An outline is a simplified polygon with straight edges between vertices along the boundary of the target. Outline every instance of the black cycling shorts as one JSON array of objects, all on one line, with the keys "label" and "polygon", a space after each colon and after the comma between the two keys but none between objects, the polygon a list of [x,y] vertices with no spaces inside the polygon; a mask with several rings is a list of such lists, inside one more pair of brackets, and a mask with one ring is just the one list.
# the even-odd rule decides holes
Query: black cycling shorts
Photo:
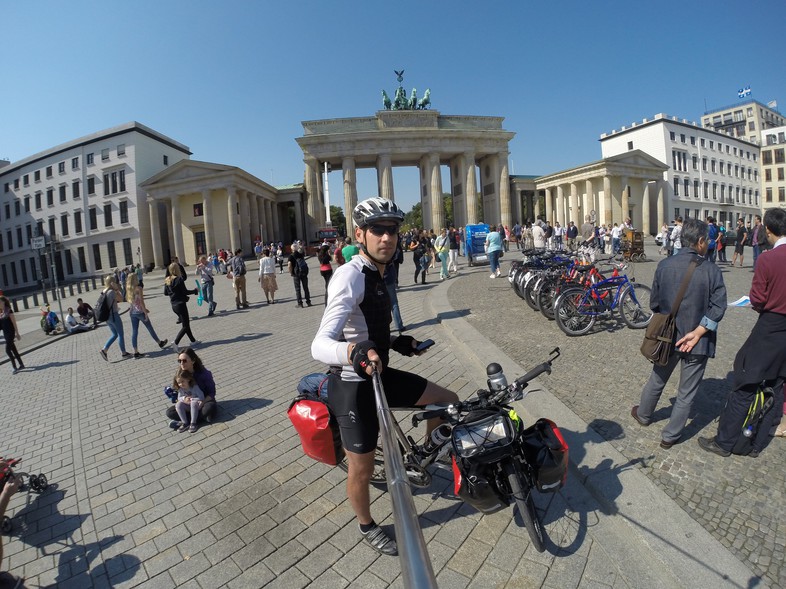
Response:
[{"label": "black cycling shorts", "polygon": [[[372,380],[366,380],[359,382],[343,381],[338,374],[330,374],[328,382],[328,403],[339,424],[342,441],[345,450],[358,454],[372,452],[376,448],[379,431],[379,426]],[[421,376],[387,367],[380,375],[389,407],[413,407],[423,394],[429,381]]]}]

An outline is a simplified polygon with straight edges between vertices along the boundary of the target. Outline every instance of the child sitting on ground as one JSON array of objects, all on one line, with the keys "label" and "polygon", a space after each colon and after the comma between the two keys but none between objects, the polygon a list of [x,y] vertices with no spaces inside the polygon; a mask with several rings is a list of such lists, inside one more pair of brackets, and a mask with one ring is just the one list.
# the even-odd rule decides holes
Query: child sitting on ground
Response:
[{"label": "child sitting on ground", "polygon": [[[173,384],[178,393],[177,401],[175,407],[177,413],[180,418],[181,424],[177,431],[184,432],[187,428],[192,434],[198,430],[197,421],[199,414],[199,410],[204,400],[204,394],[196,383],[193,375],[190,371],[180,369],[176,375]],[[190,407],[190,412],[191,420],[190,427],[187,421],[187,407]]]}]

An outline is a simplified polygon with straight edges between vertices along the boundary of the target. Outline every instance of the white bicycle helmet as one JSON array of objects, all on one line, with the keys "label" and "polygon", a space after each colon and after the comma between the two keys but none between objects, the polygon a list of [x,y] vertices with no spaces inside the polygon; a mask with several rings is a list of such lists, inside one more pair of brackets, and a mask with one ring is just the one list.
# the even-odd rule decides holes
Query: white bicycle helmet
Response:
[{"label": "white bicycle helmet", "polygon": [[362,228],[377,221],[393,221],[399,224],[403,223],[404,217],[404,213],[393,201],[378,197],[373,197],[360,202],[356,206],[353,211],[353,220],[356,226]]}]

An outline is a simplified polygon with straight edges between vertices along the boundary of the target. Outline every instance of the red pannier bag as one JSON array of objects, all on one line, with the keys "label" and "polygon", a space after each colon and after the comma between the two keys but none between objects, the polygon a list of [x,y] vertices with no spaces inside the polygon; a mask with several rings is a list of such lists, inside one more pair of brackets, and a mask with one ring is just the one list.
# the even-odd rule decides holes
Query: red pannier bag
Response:
[{"label": "red pannier bag", "polygon": [[326,394],[327,377],[323,374],[305,376],[298,387],[300,393],[291,404],[287,413],[300,438],[304,453],[308,456],[320,462],[334,466],[339,464],[345,458],[338,425],[325,400]]}]

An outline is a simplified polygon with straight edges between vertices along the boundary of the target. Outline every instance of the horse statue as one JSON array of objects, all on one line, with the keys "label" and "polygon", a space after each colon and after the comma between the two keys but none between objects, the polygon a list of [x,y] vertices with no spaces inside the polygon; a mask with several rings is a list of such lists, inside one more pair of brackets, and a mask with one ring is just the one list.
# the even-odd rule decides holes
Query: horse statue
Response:
[{"label": "horse statue", "polygon": [[385,110],[391,110],[392,106],[391,100],[390,99],[386,93],[384,89],[382,91],[383,106]]},{"label": "horse statue", "polygon": [[406,110],[407,106],[407,100],[405,92],[403,87],[399,86],[396,91],[394,100],[393,105],[393,110]]},{"label": "horse statue", "polygon": [[418,101],[417,106],[418,109],[427,109],[430,105],[430,89],[426,89],[423,98]]},{"label": "horse statue", "polygon": [[417,108],[417,93],[416,88],[413,88],[410,95],[408,102],[408,110],[416,110]]}]

